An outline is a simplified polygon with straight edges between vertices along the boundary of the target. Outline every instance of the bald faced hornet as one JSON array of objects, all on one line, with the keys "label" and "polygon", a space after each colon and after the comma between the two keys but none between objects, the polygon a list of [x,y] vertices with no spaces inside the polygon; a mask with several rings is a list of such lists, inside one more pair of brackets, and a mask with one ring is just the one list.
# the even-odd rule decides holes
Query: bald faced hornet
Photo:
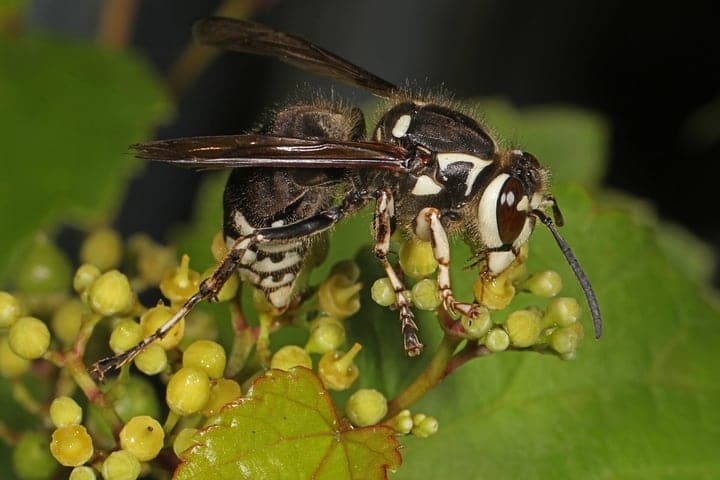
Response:
[{"label": "bald faced hornet", "polygon": [[[518,150],[503,151],[477,121],[457,110],[416,96],[301,38],[247,21],[210,17],[199,21],[192,27],[195,38],[202,43],[231,50],[275,57],[294,66],[367,90],[390,101],[392,106],[380,119],[370,138],[366,138],[364,117],[360,109],[329,103],[295,105],[279,111],[260,133],[152,141],[132,146],[138,157],[201,169],[232,169],[224,194],[224,233],[229,251],[211,276],[201,284],[198,292],[157,332],[126,353],[100,361],[93,369],[97,377],[127,362],[149,344],[162,336],[201,300],[214,297],[229,277],[237,272],[243,280],[260,289],[275,309],[287,309],[296,294],[296,282],[314,238],[369,203],[374,203],[374,252],[395,290],[406,354],[416,356],[423,350],[402,280],[388,260],[392,232],[400,225],[406,233],[430,242],[439,265],[437,279],[444,309],[472,317],[478,314],[478,304],[457,301],[451,288],[449,234],[463,232],[491,275],[501,274],[514,260],[521,246],[526,243],[538,219],[549,228],[585,292],[598,338],[601,334],[601,318],[595,294],[578,261],[554,225],[563,221],[553,195],[548,193],[547,174],[532,154]],[[551,209],[555,223],[544,211]]]}]

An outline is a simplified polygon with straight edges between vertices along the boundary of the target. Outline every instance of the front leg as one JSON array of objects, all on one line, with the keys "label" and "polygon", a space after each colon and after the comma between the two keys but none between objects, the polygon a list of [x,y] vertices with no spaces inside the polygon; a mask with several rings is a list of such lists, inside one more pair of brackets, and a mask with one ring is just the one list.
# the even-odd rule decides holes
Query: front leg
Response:
[{"label": "front leg", "polygon": [[434,256],[438,264],[437,282],[444,308],[451,314],[457,312],[471,318],[476,318],[479,314],[479,305],[459,302],[454,298],[451,286],[450,275],[450,249],[448,237],[440,219],[440,212],[437,208],[426,207],[418,215],[415,227],[415,234],[421,239],[431,242]]},{"label": "front leg", "polygon": [[420,354],[424,345],[419,341],[417,334],[418,328],[414,320],[409,300],[405,293],[406,289],[403,283],[387,259],[390,246],[390,240],[392,233],[392,222],[394,215],[394,202],[392,192],[385,188],[378,195],[375,206],[374,223],[373,222],[375,240],[374,253],[379,260],[396,294],[396,304],[399,310],[404,344],[404,348],[408,356],[416,356]]}]

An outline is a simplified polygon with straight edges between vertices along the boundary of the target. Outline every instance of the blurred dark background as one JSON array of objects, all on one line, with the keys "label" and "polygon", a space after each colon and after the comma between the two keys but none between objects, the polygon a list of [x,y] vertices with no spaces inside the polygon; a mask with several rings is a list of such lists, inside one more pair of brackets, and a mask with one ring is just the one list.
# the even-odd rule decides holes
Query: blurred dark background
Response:
[{"label": "blurred dark background", "polygon": [[[444,0],[351,1],[256,0],[251,18],[307,38],[398,84],[416,78],[420,85],[443,85],[459,97],[501,97],[520,107],[564,102],[604,114],[611,128],[610,162],[604,183],[650,200],[663,218],[683,224],[718,250],[720,243],[720,225],[714,212],[720,144],[720,61],[717,22],[711,2],[631,2],[615,0],[561,1]],[[234,133],[252,127],[268,107],[283,101],[303,83],[330,88],[331,83],[271,60],[229,53],[220,57],[178,98],[177,115],[156,133],[159,138],[192,135]],[[150,163],[145,173],[133,182],[115,225],[126,234],[144,230],[161,239],[170,226],[189,217],[200,175],[175,168]],[[221,2],[181,0],[136,0],[129,43],[161,72],[167,72],[190,40],[190,26],[195,19],[213,14]],[[78,36],[94,37],[103,5],[100,0],[36,0],[31,5],[29,24]],[[366,93],[335,86],[336,90],[360,103],[370,98]]]}]

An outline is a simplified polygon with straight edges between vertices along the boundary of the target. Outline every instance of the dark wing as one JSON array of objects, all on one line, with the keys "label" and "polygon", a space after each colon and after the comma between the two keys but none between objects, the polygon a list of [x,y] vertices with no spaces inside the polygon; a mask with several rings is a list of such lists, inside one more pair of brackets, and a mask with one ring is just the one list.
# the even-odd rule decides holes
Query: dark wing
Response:
[{"label": "dark wing", "polygon": [[242,20],[218,17],[212,17],[197,21],[193,26],[193,33],[196,40],[201,43],[226,49],[259,55],[271,56],[302,69],[335,79],[348,84],[364,88],[381,97],[388,97],[400,90],[397,86],[378,77],[334,54],[309,42],[303,38],[275,30],[260,24]]},{"label": "dark wing", "polygon": [[137,144],[131,146],[138,158],[168,162],[197,169],[213,169],[251,167],[296,168],[362,168],[389,170],[400,172],[408,171],[406,164],[410,153],[402,147],[389,144],[372,142],[348,142],[329,140],[318,140],[249,134],[237,135],[190,137],[146,142]]}]

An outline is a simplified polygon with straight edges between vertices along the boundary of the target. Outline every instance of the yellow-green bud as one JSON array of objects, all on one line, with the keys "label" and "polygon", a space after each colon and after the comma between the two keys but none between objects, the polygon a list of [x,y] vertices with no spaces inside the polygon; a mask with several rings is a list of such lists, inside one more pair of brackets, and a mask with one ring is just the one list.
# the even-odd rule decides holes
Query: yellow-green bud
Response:
[{"label": "yellow-green bud", "polygon": [[189,268],[189,262],[190,260],[188,255],[182,255],[181,264],[177,267],[168,269],[164,274],[159,286],[162,293],[167,298],[174,304],[183,303],[191,296],[197,292],[201,279],[199,273]]},{"label": "yellow-green bud", "polygon": [[412,416],[410,410],[406,409],[399,413],[388,422],[389,426],[394,429],[397,433],[402,434],[406,434],[410,433],[414,425],[413,423]]},{"label": "yellow-green bud", "polygon": [[[47,480],[53,478],[57,478],[58,463],[52,455],[48,448],[48,440],[47,434],[29,429],[19,435],[17,442],[12,450],[12,470],[16,475],[8,475],[9,477],[21,480]],[[3,454],[3,471],[10,473],[10,460],[8,454]]]},{"label": "yellow-green bud", "polygon": [[353,425],[361,427],[364,426],[374,425],[381,421],[387,413],[388,409],[387,401],[384,395],[379,391],[372,389],[359,389],[350,396],[347,401],[345,407],[345,413]]},{"label": "yellow-green bud", "polygon": [[133,305],[134,299],[134,295],[129,283],[128,278],[123,274],[116,270],[111,270],[101,275],[90,287],[88,293],[88,299],[90,307],[96,312],[104,316],[110,316],[120,314],[129,311]]},{"label": "yellow-green bud", "polygon": [[492,310],[501,310],[508,306],[515,294],[515,288],[508,278],[508,270],[499,275],[494,277],[486,273],[482,274],[473,284],[473,289],[476,300],[482,305]]},{"label": "yellow-green bud", "polygon": [[97,266],[101,271],[105,271],[114,268],[118,266],[122,257],[122,239],[117,231],[107,228],[101,228],[92,232],[86,237],[81,246],[79,255],[82,262]]},{"label": "yellow-green bud", "polygon": [[424,279],[416,283],[411,289],[411,293],[413,304],[418,308],[422,310],[435,310],[442,302],[442,301],[436,280]]},{"label": "yellow-green bud", "polygon": [[550,345],[562,358],[569,359],[574,358],[575,352],[582,342],[584,335],[584,329],[581,322],[574,322],[567,326],[556,328],[550,336]]},{"label": "yellow-green bud", "polygon": [[[223,285],[217,295],[213,300],[219,302],[226,302],[236,297],[240,287],[240,278],[236,275],[230,275],[227,280]],[[201,276],[203,280],[208,278],[215,272],[215,267],[211,267],[204,271]]]},{"label": "yellow-green bud", "polygon": [[214,259],[218,262],[222,261],[226,254],[228,250],[224,235],[222,231],[217,231],[213,237],[211,243],[211,253]]},{"label": "yellow-green bud", "polygon": [[350,387],[359,376],[359,370],[353,361],[356,355],[358,354],[362,347],[359,343],[355,343],[351,349],[346,353],[341,351],[329,352],[323,355],[319,361],[318,370],[318,374],[326,388],[338,391],[344,390]]},{"label": "yellow-green bud", "polygon": [[6,378],[17,378],[28,370],[30,366],[30,361],[16,354],[10,347],[7,336],[3,335],[0,338],[0,375]]},{"label": "yellow-green bud", "polygon": [[292,345],[288,345],[280,348],[272,357],[270,367],[275,369],[286,370],[299,366],[305,367],[312,370],[312,359],[306,350],[298,346]]},{"label": "yellow-green bud", "polygon": [[142,470],[140,462],[133,454],[125,450],[119,450],[111,453],[104,461],[101,468],[101,473],[104,479],[109,480],[119,479],[126,480],[134,480],[138,478]]},{"label": "yellow-green bud", "polygon": [[76,271],[73,280],[73,289],[79,294],[85,293],[96,280],[100,277],[101,273],[100,269],[97,266],[89,264],[82,264]]},{"label": "yellow-green bud", "polygon": [[[175,310],[161,304],[147,310],[141,317],[140,322],[143,332],[144,337],[152,335],[174,315]],[[164,349],[169,350],[177,346],[183,337],[185,324],[185,319],[182,318],[168,331],[164,338],[157,341]]]},{"label": "yellow-green bud", "polygon": [[399,262],[402,269],[405,274],[414,279],[420,279],[430,275],[437,269],[437,262],[434,256],[431,243],[426,241],[421,240],[415,237],[411,237],[402,243],[399,253]]},{"label": "yellow-green bud", "polygon": [[14,283],[18,291],[31,295],[41,295],[63,293],[69,289],[72,272],[71,265],[64,252],[59,248],[45,234],[38,234],[34,238],[29,248],[21,257],[15,273]]},{"label": "yellow-green bud", "polygon": [[344,260],[334,264],[331,269],[330,276],[337,274],[345,276],[350,282],[356,282],[360,275],[360,268],[358,264],[353,260]]},{"label": "yellow-green bud", "polygon": [[123,427],[119,434],[119,438],[122,449],[127,451],[134,455],[140,461],[149,461],[156,457],[159,453],[163,446],[164,438],[164,430],[158,421],[150,416],[143,415],[132,417]]},{"label": "yellow-green bud", "polygon": [[492,326],[493,324],[489,310],[485,307],[479,306],[479,315],[475,318],[470,318],[464,315],[461,318],[461,323],[468,336],[472,338],[480,338],[486,334]]},{"label": "yellow-green bud", "polygon": [[209,378],[205,372],[199,369],[192,367],[183,367],[173,375],[168,383],[166,391],[166,402],[172,411],[177,414],[183,416],[192,414],[200,411],[207,403],[210,397],[210,382]]},{"label": "yellow-green bud", "polygon": [[575,298],[569,297],[561,297],[551,301],[547,307],[543,319],[543,327],[562,326],[567,326],[576,322],[579,318],[581,310],[579,304]]},{"label": "yellow-green bud", "polygon": [[508,334],[501,328],[491,328],[484,338],[484,343],[488,349],[492,352],[500,352],[505,350],[509,347],[510,343],[510,339]]},{"label": "yellow-green bud", "polygon": [[71,397],[65,396],[54,398],[50,406],[49,412],[51,421],[56,427],[60,427],[68,425],[78,425],[82,420],[82,409]]},{"label": "yellow-green bud", "polygon": [[344,275],[336,274],[329,277],[320,284],[318,291],[318,304],[321,310],[329,315],[344,318],[348,317],[356,313],[360,308],[359,293],[362,288],[362,283],[355,283]]},{"label": "yellow-green bud", "polygon": [[26,316],[20,318],[15,321],[9,331],[8,339],[10,348],[19,356],[28,360],[39,358],[43,356],[50,346],[50,333],[45,323],[38,319],[33,317]]},{"label": "yellow-green bud", "polygon": [[144,337],[143,330],[139,323],[130,318],[124,318],[117,322],[111,333],[109,341],[109,345],[112,351],[117,354],[123,353],[138,344]]},{"label": "yellow-green bud", "polygon": [[128,239],[128,255],[130,262],[135,268],[137,272],[137,276],[148,285],[157,285],[161,280],[164,273],[175,265],[175,249],[156,243],[152,238],[145,234],[135,234]]},{"label": "yellow-green bud", "polygon": [[323,354],[337,349],[344,344],[346,338],[344,325],[338,320],[332,317],[322,316],[319,318],[332,318],[336,321],[327,321],[315,322],[311,329],[310,336],[304,350],[310,353],[316,353]]},{"label": "yellow-green bud", "polygon": [[154,343],[148,346],[135,357],[134,362],[135,366],[142,372],[147,375],[156,375],[166,370],[168,363],[168,358],[165,350],[161,345]]},{"label": "yellow-green bud", "polygon": [[8,328],[16,319],[21,317],[23,313],[23,309],[19,300],[8,292],[0,291],[0,328]]},{"label": "yellow-green bud", "polygon": [[542,328],[540,315],[537,311],[530,309],[525,310],[518,310],[509,314],[505,323],[505,329],[509,336],[512,345],[522,348],[532,346],[538,342]]},{"label": "yellow-green bud", "polygon": [[52,454],[59,463],[65,466],[73,467],[81,465],[85,463],[92,457],[94,450],[92,440],[85,427],[81,425],[72,424],[60,427],[53,432],[50,446],[50,450]]},{"label": "yellow-green bud", "polygon": [[414,415],[413,416],[413,423],[412,434],[420,438],[426,438],[434,434],[438,431],[439,425],[438,421],[434,417],[419,413]]},{"label": "yellow-green bud", "polygon": [[379,305],[387,307],[395,304],[397,300],[397,296],[392,286],[390,279],[384,277],[376,280],[371,287],[371,298]]},{"label": "yellow-green bud", "polygon": [[226,364],[226,354],[224,348],[216,342],[208,340],[197,340],[187,347],[183,353],[182,363],[184,367],[195,367],[204,371],[212,379],[217,379],[223,376]]},{"label": "yellow-green bud", "polygon": [[71,298],[62,303],[54,312],[50,322],[51,328],[55,336],[66,346],[73,344],[77,336],[82,325],[84,312],[85,308],[81,301],[76,298]]},{"label": "yellow-green bud", "polygon": [[562,279],[556,271],[550,270],[543,271],[534,273],[526,280],[522,284],[522,289],[529,291],[534,294],[542,297],[549,298],[556,296],[562,290]]},{"label": "yellow-green bud", "polygon": [[239,398],[242,394],[240,385],[235,381],[230,379],[220,378],[213,382],[210,389],[210,396],[208,401],[201,412],[205,417],[210,417],[218,414],[223,407],[229,403],[234,401]]},{"label": "yellow-green bud", "polygon": [[87,466],[78,466],[74,467],[69,476],[69,480],[96,480],[96,476],[95,472],[91,467]]},{"label": "yellow-green bud", "polygon": [[184,428],[178,433],[173,442],[173,450],[177,457],[181,457],[182,453],[188,449],[196,444],[195,435],[200,431],[195,428]]}]

